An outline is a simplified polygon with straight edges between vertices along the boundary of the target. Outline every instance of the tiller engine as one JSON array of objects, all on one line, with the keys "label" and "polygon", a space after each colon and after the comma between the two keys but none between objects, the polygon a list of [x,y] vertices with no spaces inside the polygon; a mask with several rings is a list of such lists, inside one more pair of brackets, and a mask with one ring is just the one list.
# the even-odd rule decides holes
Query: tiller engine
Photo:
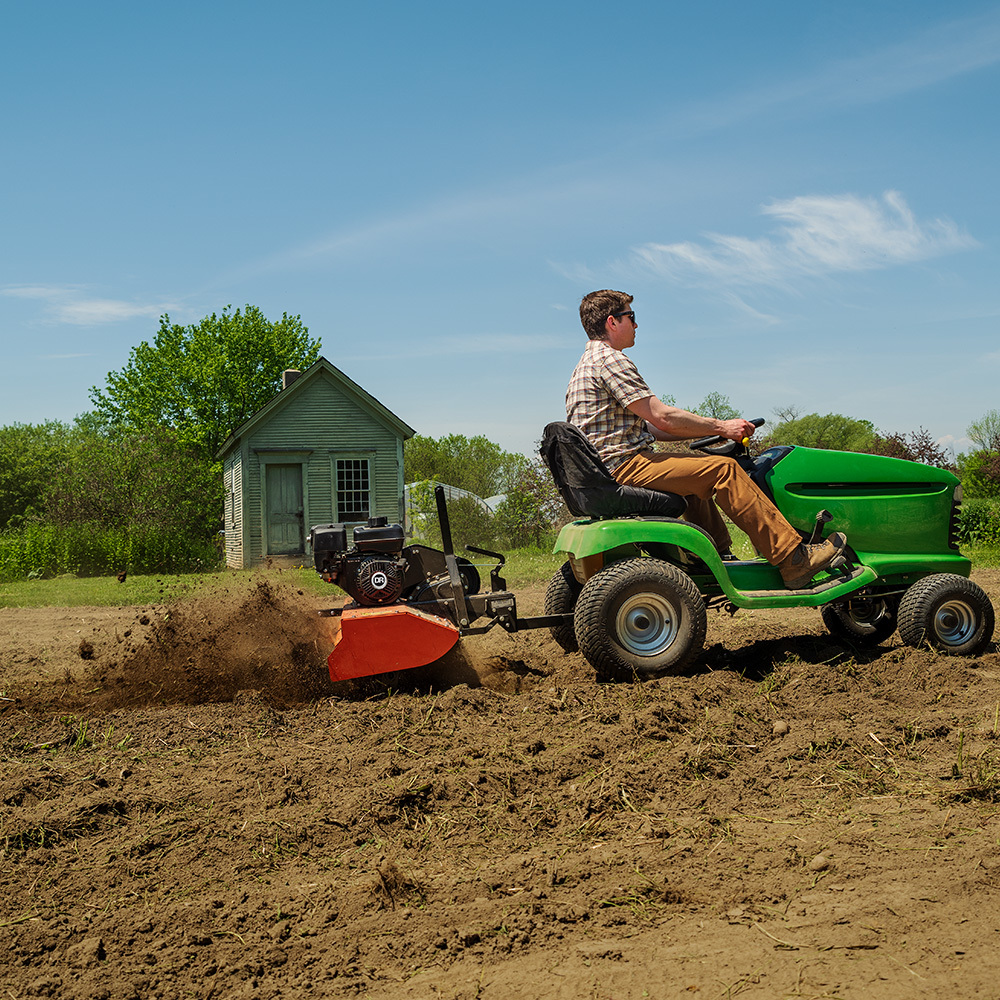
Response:
[{"label": "tiller engine", "polygon": [[481,595],[479,574],[471,562],[454,554],[443,488],[436,486],[435,495],[444,552],[418,544],[405,546],[403,528],[379,516],[354,529],[352,547],[348,548],[345,524],[316,525],[310,535],[315,567],[323,579],[340,587],[353,599],[342,608],[319,612],[325,616],[340,616],[340,629],[328,661],[331,679],[337,681],[418,667],[439,659],[464,636],[484,633],[498,625],[509,632],[562,625],[573,615],[551,615],[525,619],[517,618],[516,600],[499,573],[505,562],[504,555],[467,545],[466,550],[498,561],[490,574],[490,591]]}]

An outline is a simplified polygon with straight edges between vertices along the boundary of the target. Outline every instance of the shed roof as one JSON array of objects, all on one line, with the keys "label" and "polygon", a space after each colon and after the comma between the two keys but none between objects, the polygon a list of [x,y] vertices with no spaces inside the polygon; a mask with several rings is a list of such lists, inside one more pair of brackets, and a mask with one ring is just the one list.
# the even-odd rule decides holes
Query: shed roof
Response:
[{"label": "shed roof", "polygon": [[343,372],[322,356],[286,388],[276,393],[269,401],[233,431],[219,449],[216,457],[221,460],[238,443],[241,438],[269,419],[291,399],[324,372],[333,378],[350,398],[375,419],[406,440],[417,432]]}]

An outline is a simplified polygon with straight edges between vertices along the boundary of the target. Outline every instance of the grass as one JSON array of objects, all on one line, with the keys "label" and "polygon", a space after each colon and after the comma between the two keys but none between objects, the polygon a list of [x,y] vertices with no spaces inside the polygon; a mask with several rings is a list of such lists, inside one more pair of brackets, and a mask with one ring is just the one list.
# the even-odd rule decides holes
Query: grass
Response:
[{"label": "grass", "polygon": [[[500,573],[507,582],[508,588],[515,591],[520,587],[541,583],[547,583],[565,560],[565,556],[553,554],[549,548],[528,547],[507,551],[506,562]],[[472,554],[472,558],[479,570],[484,589],[488,589],[490,569],[496,564],[485,557]]]},{"label": "grass", "polygon": [[[307,593],[323,596],[342,596],[342,591],[326,582],[307,564],[297,568],[264,570],[220,570],[211,572],[183,574],[129,575],[122,584],[114,576],[78,577],[68,574],[50,579],[24,580],[0,584],[0,607],[25,607],[134,606],[163,603],[194,596],[220,586],[247,579],[253,574],[265,573]],[[545,549],[524,548],[507,553],[507,562],[501,572],[511,589],[547,582],[564,560]],[[475,555],[484,588],[488,588],[490,571],[494,563]]]},{"label": "grass", "polygon": [[992,544],[967,544],[962,546],[962,554],[971,559],[975,568],[994,568],[1000,565],[1000,545]]},{"label": "grass", "polygon": [[33,607],[126,606],[162,603],[193,594],[225,582],[233,571],[218,571],[210,573],[139,575],[129,575],[122,584],[114,576],[98,577],[77,577],[69,575],[48,579],[18,581],[0,584],[0,607]]},{"label": "grass", "polygon": [[[219,570],[214,572],[182,574],[129,575],[122,584],[114,576],[78,578],[69,574],[55,578],[0,583],[0,607],[28,607],[125,606],[162,603],[190,596],[262,570]],[[506,562],[501,572],[511,590],[548,582],[565,559],[546,548],[526,547],[505,552]],[[307,564],[297,568],[268,571],[293,586],[315,595],[340,595],[341,591],[325,583]],[[962,550],[977,568],[1000,567],[1000,545],[965,545]],[[732,526],[733,552],[741,558],[753,558],[754,553],[747,536]],[[484,589],[489,586],[489,574],[495,562],[476,554],[472,558],[479,570]]]}]

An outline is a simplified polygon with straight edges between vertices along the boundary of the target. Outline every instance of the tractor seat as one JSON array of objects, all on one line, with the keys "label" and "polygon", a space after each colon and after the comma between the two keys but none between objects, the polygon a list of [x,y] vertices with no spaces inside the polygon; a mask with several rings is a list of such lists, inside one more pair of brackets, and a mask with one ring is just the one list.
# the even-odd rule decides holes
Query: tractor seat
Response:
[{"label": "tractor seat", "polygon": [[593,444],[579,428],[567,422],[552,422],[545,427],[540,448],[540,454],[569,510],[574,516],[602,519],[638,516],[680,517],[686,510],[687,502],[681,495],[618,483],[610,473]]}]

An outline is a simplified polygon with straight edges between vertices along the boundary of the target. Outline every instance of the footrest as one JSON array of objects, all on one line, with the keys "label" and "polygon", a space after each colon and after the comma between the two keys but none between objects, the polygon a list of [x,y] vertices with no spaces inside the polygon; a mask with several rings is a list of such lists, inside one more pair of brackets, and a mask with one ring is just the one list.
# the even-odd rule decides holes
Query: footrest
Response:
[{"label": "footrest", "polygon": [[736,591],[735,595],[727,593],[733,604],[743,608],[754,608],[796,606],[818,606],[862,588],[875,580],[878,575],[873,568],[860,565],[851,567],[848,571],[825,577],[813,586],[799,590],[778,589],[770,590]]}]

